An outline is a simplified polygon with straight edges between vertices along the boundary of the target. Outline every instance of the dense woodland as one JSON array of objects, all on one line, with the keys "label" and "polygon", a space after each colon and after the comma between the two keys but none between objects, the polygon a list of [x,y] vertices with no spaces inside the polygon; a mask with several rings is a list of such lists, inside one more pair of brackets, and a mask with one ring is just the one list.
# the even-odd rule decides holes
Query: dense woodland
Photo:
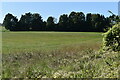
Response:
[{"label": "dense woodland", "polygon": [[39,13],[35,13],[33,14],[29,12],[30,13],[25,13],[25,14],[21,16],[20,20],[17,19],[17,17],[9,13],[7,14],[6,15],[4,19],[3,24],[7,30],[14,31],[73,31],[78,32],[76,31],[81,32],[102,32],[106,31],[114,24],[120,21],[120,17],[115,15],[112,12],[108,11],[113,14],[108,17],[104,17],[106,16],[99,14],[95,14],[89,13],[85,15],[83,12],[73,12],[75,11],[71,12],[68,16],[68,14],[64,14],[60,15],[59,20],[57,23],[56,18],[52,17],[53,16],[48,17],[47,21],[43,21],[42,17]]}]

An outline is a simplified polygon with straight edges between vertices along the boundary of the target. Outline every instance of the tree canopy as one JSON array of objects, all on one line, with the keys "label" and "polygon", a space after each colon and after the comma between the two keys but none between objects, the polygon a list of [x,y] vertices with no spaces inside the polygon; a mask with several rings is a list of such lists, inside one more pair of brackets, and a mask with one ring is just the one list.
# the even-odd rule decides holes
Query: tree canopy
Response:
[{"label": "tree canopy", "polygon": [[12,14],[8,13],[5,17],[3,23],[6,29],[12,31],[13,31],[17,29],[18,19],[14,16]]},{"label": "tree canopy", "polygon": [[18,20],[16,16],[14,16],[11,14],[10,13],[6,14],[5,18],[4,19],[3,24],[7,30],[14,31],[79,31],[83,32],[87,31],[92,32],[103,32],[107,30],[111,27],[114,25],[112,24],[118,23],[120,21],[120,17],[113,14],[108,17],[106,17],[103,15],[99,14],[95,14],[89,13],[85,15],[83,12],[76,12],[72,11],[68,16],[68,14],[64,14],[60,15],[59,20],[56,24],[55,18],[51,16],[49,17],[48,17],[47,21],[43,21],[43,20],[40,14],[39,13],[35,13],[33,14],[29,12],[30,13],[25,13],[23,16],[22,14],[20,20]]}]

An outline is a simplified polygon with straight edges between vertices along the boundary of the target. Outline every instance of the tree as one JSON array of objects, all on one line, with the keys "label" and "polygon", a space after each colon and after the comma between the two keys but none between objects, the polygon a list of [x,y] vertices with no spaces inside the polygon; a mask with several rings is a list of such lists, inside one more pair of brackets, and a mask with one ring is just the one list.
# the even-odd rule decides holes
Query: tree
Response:
[{"label": "tree", "polygon": [[86,31],[92,31],[92,14],[90,13],[89,12],[86,16],[86,26],[85,24],[86,28]]},{"label": "tree", "polygon": [[12,31],[17,30],[17,26],[18,20],[16,17],[9,13],[5,16],[3,23],[3,24],[7,30],[8,30]]},{"label": "tree", "polygon": [[120,16],[114,14],[112,11],[108,10],[109,13],[113,15],[109,16],[109,18],[111,21],[111,26],[112,26],[119,23],[120,21]]},{"label": "tree", "polygon": [[[91,31],[100,32],[104,32],[104,31],[107,27],[108,26],[108,22],[106,18],[102,15],[98,14],[91,14],[91,22],[90,20],[91,24]],[[107,23],[106,24],[106,22],[107,22]]]},{"label": "tree", "polygon": [[46,24],[46,29],[49,30],[54,30],[55,24],[54,20],[55,18],[51,16],[49,17],[48,18]]},{"label": "tree", "polygon": [[98,14],[99,16],[98,17],[96,30],[98,32],[104,32],[105,27],[106,29],[105,17],[102,15]]},{"label": "tree", "polygon": [[85,31],[86,27],[85,26],[85,16],[83,12],[77,12],[76,14],[75,21],[76,31]]},{"label": "tree", "polygon": [[72,31],[83,31],[85,20],[85,16],[83,12],[71,12],[69,16],[69,24]]},{"label": "tree", "polygon": [[60,16],[58,24],[59,26],[59,30],[66,31],[70,30],[69,29],[68,20],[68,15],[66,14],[64,14]]},{"label": "tree", "polygon": [[92,16],[92,21],[91,19],[92,25],[92,29],[91,27],[92,31],[96,31],[97,33],[98,22],[100,15],[98,14],[94,14],[90,15]]},{"label": "tree", "polygon": [[105,20],[104,24],[105,24],[104,32],[105,30],[105,32],[109,30],[112,26],[111,25],[111,21],[108,16],[107,18],[106,16]]},{"label": "tree", "polygon": [[74,19],[76,12],[72,11],[74,12],[71,12],[69,15],[69,19],[68,17],[69,21],[68,20],[70,28],[69,30],[72,31],[75,29],[73,29],[74,27]]},{"label": "tree", "polygon": [[36,31],[43,30],[43,23],[42,18],[38,13],[34,13],[31,18],[32,18],[31,25],[31,30]]},{"label": "tree", "polygon": [[42,30],[45,31],[46,29],[46,21],[43,21],[43,22],[42,26],[43,24]]},{"label": "tree", "polygon": [[22,15],[19,21],[19,28],[24,31],[28,31],[32,29],[31,25],[32,23],[32,15],[29,11],[29,13],[25,13],[25,15]]},{"label": "tree", "polygon": [[120,16],[118,16],[114,14],[110,11],[109,11],[112,15],[113,16],[105,17],[104,16],[104,15],[97,14],[93,14],[89,13],[85,16],[83,12],[76,12],[72,11],[69,15],[65,14],[64,14],[59,17],[59,22],[57,23],[55,18],[51,16],[49,17],[48,17],[47,21],[44,21],[43,23],[42,16],[41,18],[40,14],[36,13],[33,14],[29,12],[30,13],[24,13],[26,14],[22,15],[19,21],[18,20],[16,17],[11,14],[8,13],[5,18],[4,20],[4,24],[6,28],[7,29],[16,31],[14,30],[25,31],[39,31],[43,30],[56,31],[81,31],[85,32],[86,31],[101,32],[106,31],[111,27],[112,27],[112,25],[117,23],[120,22]]}]

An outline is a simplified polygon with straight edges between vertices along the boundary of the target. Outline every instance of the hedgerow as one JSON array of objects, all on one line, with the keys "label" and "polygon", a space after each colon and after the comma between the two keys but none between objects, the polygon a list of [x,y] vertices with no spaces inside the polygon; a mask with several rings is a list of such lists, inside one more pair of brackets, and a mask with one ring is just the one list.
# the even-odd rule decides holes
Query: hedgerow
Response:
[{"label": "hedgerow", "polygon": [[115,52],[120,51],[120,23],[119,23],[115,25],[105,33],[104,32],[103,43],[103,50],[105,51],[108,50],[106,51],[110,50],[115,51]]}]

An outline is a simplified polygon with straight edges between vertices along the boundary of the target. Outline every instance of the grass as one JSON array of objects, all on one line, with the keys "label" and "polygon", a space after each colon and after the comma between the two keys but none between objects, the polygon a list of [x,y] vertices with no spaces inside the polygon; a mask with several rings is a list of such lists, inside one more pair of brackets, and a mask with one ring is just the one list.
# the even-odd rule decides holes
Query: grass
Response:
[{"label": "grass", "polygon": [[3,73],[2,77],[5,78],[117,78],[119,77],[118,72],[120,70],[120,66],[119,59],[120,55],[116,52],[104,52],[106,53],[99,52],[100,47],[102,42],[102,37],[101,33],[85,32],[3,32],[3,68],[2,73]]},{"label": "grass", "polygon": [[3,41],[3,53],[12,53],[23,52],[28,51],[26,52],[33,51],[37,51],[42,50],[46,51],[53,50],[60,48],[66,47],[67,46],[72,47],[70,46],[74,46],[85,48],[83,47],[94,48],[99,49],[101,43],[102,37],[101,33],[92,33],[76,32],[4,32],[2,33],[3,39],[2,37]]}]

